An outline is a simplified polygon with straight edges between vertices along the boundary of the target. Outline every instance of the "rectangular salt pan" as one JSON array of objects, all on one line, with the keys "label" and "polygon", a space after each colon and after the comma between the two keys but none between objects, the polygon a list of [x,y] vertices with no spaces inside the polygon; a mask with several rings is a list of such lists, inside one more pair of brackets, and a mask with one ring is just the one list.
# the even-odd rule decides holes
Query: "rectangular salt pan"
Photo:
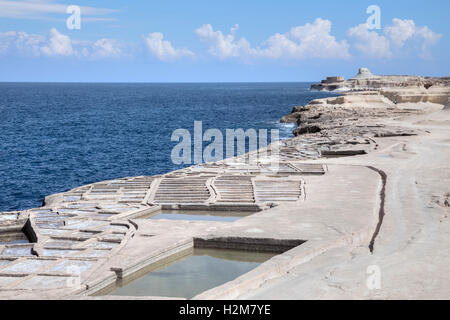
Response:
[{"label": "rectangular salt pan", "polygon": [[106,256],[109,252],[109,250],[92,250],[90,251],[84,251],[81,253],[76,255],[76,257],[85,258],[93,258],[102,257]]},{"label": "rectangular salt pan", "polygon": [[31,273],[36,272],[40,269],[55,263],[55,261],[49,260],[40,260],[28,259],[7,267],[1,271],[4,272],[10,272],[27,273]]},{"label": "rectangular salt pan", "polygon": [[107,242],[94,242],[89,244],[85,247],[91,248],[102,249],[110,249],[115,248],[118,244],[119,243]]},{"label": "rectangular salt pan", "polygon": [[80,241],[66,240],[48,240],[44,245],[45,248],[70,248],[83,242]]},{"label": "rectangular salt pan", "polygon": [[62,257],[72,255],[78,252],[80,252],[80,250],[68,250],[50,249],[44,249],[43,251],[43,255],[46,256],[52,257],[55,256],[60,256]]},{"label": "rectangular salt pan", "polygon": [[78,274],[86,271],[91,268],[94,264],[96,262],[88,261],[71,260],[67,260],[65,261],[60,263],[56,265],[49,270],[52,272],[61,272],[71,274],[73,273]]},{"label": "rectangular salt pan", "polygon": [[228,222],[232,222],[240,219],[246,216],[253,214],[254,212],[225,211],[208,211],[186,210],[164,210],[139,218],[144,219],[148,218],[154,220],[159,220],[163,219],[170,220],[177,220],[200,221],[207,221]]},{"label": "rectangular salt pan", "polygon": [[31,256],[32,254],[31,247],[8,247],[10,248],[5,248],[2,253],[3,255],[16,256]]}]

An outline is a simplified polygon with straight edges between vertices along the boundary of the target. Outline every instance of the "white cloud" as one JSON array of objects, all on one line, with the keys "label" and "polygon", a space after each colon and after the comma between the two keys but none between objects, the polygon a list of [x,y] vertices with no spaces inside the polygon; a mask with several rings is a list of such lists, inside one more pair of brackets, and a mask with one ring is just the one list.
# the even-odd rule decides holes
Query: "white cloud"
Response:
[{"label": "white cloud", "polygon": [[41,52],[49,56],[69,56],[75,53],[72,47],[72,42],[69,36],[60,33],[53,27],[50,31],[50,37],[48,41],[48,44],[40,48]]},{"label": "white cloud", "polygon": [[224,34],[219,30],[215,32],[210,24],[206,24],[195,31],[202,41],[210,42],[209,53],[222,59],[237,57],[248,58],[253,58],[258,57],[263,58],[278,59],[282,58],[291,59],[322,58],[333,58],[344,59],[349,57],[348,49],[349,47],[345,40],[339,42],[330,34],[331,30],[331,22],[318,18],[312,24],[308,23],[303,26],[299,26],[292,28],[289,32],[282,34],[278,33],[271,36],[260,46],[252,47],[248,40],[244,38],[235,39],[235,35],[238,25],[234,25],[229,34]]},{"label": "white cloud", "polygon": [[422,38],[421,50],[422,50],[421,54],[419,55],[423,58],[427,58],[431,57],[431,55],[429,51],[429,47],[436,44],[440,39],[442,36],[441,34],[437,34],[435,33],[426,26],[419,28],[416,29],[416,33],[417,37]]},{"label": "white cloud", "polygon": [[0,54],[5,54],[11,51],[21,55],[35,55],[37,56],[41,54],[41,47],[45,42],[46,37],[39,35],[33,34],[29,34],[25,32],[8,31],[8,32],[0,33]]},{"label": "white cloud", "polygon": [[429,47],[437,43],[442,35],[436,33],[431,30],[426,26],[421,27],[417,27],[413,20],[405,20],[394,18],[392,21],[392,25],[385,28],[384,32],[391,40],[393,44],[400,48],[404,46],[408,40],[414,40],[419,42],[421,49],[420,56],[425,57],[429,57]]},{"label": "white cloud", "polygon": [[52,28],[47,37],[40,35],[13,31],[0,33],[0,54],[20,55],[25,56],[66,57],[87,58],[91,59],[112,58],[123,56],[122,46],[117,40],[104,38],[94,41],[76,41],[72,39],[67,35],[60,33],[56,28]]},{"label": "white cloud", "polygon": [[[0,17],[23,19],[45,19],[49,17],[49,15],[60,14],[67,16],[66,10],[69,5],[55,3],[51,0],[28,0],[22,1],[0,0]],[[95,15],[107,15],[115,12],[118,10],[103,8],[98,8],[83,6],[82,5],[81,10],[82,15],[92,16]],[[91,17],[89,21],[95,21],[102,18]]]},{"label": "white cloud", "polygon": [[177,59],[181,57],[188,56],[194,56],[193,52],[185,48],[178,49],[173,47],[170,41],[164,39],[164,35],[159,32],[153,32],[155,33],[150,33],[147,37],[143,37],[148,50],[155,56],[159,59],[163,61],[167,61]]},{"label": "white cloud", "polygon": [[252,50],[248,41],[244,37],[235,42],[235,38],[234,33],[238,30],[238,25],[236,25],[230,30],[230,34],[225,35],[220,31],[214,31],[212,26],[210,24],[206,24],[194,31],[202,40],[208,41],[211,45],[209,49],[209,53],[222,59],[233,57],[238,57],[247,54],[251,54]]},{"label": "white cloud", "polygon": [[398,47],[402,47],[404,45],[405,41],[412,37],[416,31],[415,24],[413,20],[403,20],[395,18],[393,20],[393,25],[385,27],[384,33],[391,39],[392,43]]},{"label": "white cloud", "polygon": [[92,46],[92,57],[97,58],[114,58],[122,56],[122,49],[120,45],[117,40],[113,39],[111,39],[103,38],[96,41]]},{"label": "white cloud", "polygon": [[421,27],[417,27],[414,21],[409,19],[401,20],[403,19],[394,18],[391,25],[386,26],[382,35],[375,30],[368,30],[366,23],[349,29],[348,35],[355,39],[354,46],[356,49],[369,57],[376,58],[388,58],[392,57],[402,49],[412,44],[419,44],[420,49],[419,56],[426,58],[430,56],[429,51],[429,47],[437,43],[442,36],[435,33],[426,26]]},{"label": "white cloud", "polygon": [[306,58],[310,57],[321,58],[330,58],[345,59],[350,57],[348,50],[349,48],[348,43],[344,40],[338,42],[335,37],[330,34],[332,23],[328,20],[317,18],[312,24],[308,23],[303,26],[298,26],[293,28],[287,33],[282,35],[278,34],[269,38],[269,50],[273,52],[274,49],[279,52],[279,57],[285,56],[293,58]]},{"label": "white cloud", "polygon": [[360,25],[349,29],[348,34],[351,37],[355,38],[357,42],[354,45],[356,49],[364,54],[369,57],[374,58],[388,58],[392,57],[392,53],[390,47],[390,43],[388,39],[383,35],[379,35],[376,31],[372,31],[368,30],[367,24],[362,24]]},{"label": "white cloud", "polygon": [[[212,25],[206,24],[195,30],[198,37],[208,44],[208,53],[220,59],[228,59],[233,58],[248,61],[259,59],[288,60],[296,60],[312,58],[327,59],[346,59],[350,57],[348,40],[339,41],[331,34],[332,22],[318,18],[313,22],[291,28],[287,33],[276,33],[272,35],[259,45],[254,46],[244,37],[236,37],[239,25],[235,25],[226,33],[213,29]],[[49,57],[70,57],[92,59],[116,58],[127,56],[133,46],[114,39],[102,38],[95,41],[87,41],[72,39],[67,35],[60,32],[53,27],[47,35],[30,34],[25,32],[13,31],[0,33],[0,55],[44,56]],[[368,57],[380,59],[391,58],[401,53],[403,57],[414,50],[423,58],[430,57],[429,48],[438,42],[442,35],[435,33],[426,26],[417,27],[413,20],[392,19],[392,24],[384,28],[384,32],[368,29],[366,24],[362,24],[349,29],[347,35],[352,47]],[[164,39],[164,35],[158,31],[143,37],[146,49],[157,58],[163,61],[169,61],[184,57],[192,57],[196,55],[189,49],[174,47],[170,41]],[[35,0],[16,2],[40,5],[49,1]],[[0,0],[0,9],[3,2],[12,2]]]}]

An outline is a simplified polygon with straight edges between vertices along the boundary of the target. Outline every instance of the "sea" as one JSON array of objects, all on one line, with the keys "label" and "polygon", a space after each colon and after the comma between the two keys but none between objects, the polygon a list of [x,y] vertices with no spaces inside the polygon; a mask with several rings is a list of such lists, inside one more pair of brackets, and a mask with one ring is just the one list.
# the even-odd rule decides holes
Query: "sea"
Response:
[{"label": "sea", "polygon": [[309,91],[311,83],[292,83],[94,83],[0,83],[0,212],[22,210],[41,206],[44,196],[69,190],[86,184],[123,177],[160,174],[184,167],[189,164],[173,164],[170,153],[177,143],[170,139],[175,129],[185,129],[193,133],[194,121],[202,121],[203,130],[218,129],[225,133],[225,129],[279,129],[280,140],[292,137],[293,124],[280,124],[279,119],[290,112],[294,106],[307,104],[312,99],[328,97],[333,93]]}]

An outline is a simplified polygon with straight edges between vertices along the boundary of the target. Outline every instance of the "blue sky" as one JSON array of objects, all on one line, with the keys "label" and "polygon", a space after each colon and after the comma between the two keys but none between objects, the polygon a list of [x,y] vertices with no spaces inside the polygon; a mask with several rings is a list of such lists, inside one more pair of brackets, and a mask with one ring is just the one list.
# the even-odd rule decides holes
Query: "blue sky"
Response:
[{"label": "blue sky", "polygon": [[[376,74],[414,74],[436,76],[450,76],[450,59],[449,20],[450,4],[449,0],[411,1],[292,1],[243,0],[213,1],[196,0],[192,1],[121,1],[70,0],[70,2],[51,0],[0,0],[0,81],[28,81],[175,82],[282,81],[316,81],[330,75],[354,76],[359,66],[369,67]],[[81,29],[68,29],[66,22],[70,15],[65,12],[68,5],[78,5],[81,9]],[[381,15],[381,29],[369,29],[366,22],[370,15],[365,12],[370,5],[378,5]]]}]

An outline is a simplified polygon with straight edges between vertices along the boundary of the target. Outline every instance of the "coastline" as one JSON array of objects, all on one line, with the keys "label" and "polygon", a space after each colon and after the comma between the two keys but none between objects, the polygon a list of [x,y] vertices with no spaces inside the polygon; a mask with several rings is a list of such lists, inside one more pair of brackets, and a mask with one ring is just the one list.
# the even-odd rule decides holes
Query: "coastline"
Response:
[{"label": "coastline", "polygon": [[[205,246],[235,248],[247,247],[257,251],[269,247],[280,254],[239,278],[198,295],[195,299],[279,299],[342,299],[449,298],[450,279],[445,271],[450,261],[446,254],[449,207],[448,203],[450,179],[448,175],[450,112],[424,98],[425,102],[393,101],[383,94],[384,90],[351,92],[339,97],[314,100],[304,107],[295,107],[288,120],[299,124],[295,137],[281,142],[281,169],[273,173],[270,156],[261,158],[257,166],[245,164],[245,155],[215,163],[186,168],[153,177],[133,177],[100,182],[80,187],[67,192],[46,197],[44,207],[1,215],[10,217],[0,222],[2,231],[19,218],[28,215],[27,228],[37,241],[30,245],[0,246],[1,258],[12,262],[0,266],[0,297],[6,299],[13,293],[15,298],[82,298],[115,282],[117,278],[128,277],[158,260],[169,259],[189,248]],[[260,211],[231,223],[217,222],[137,219],[161,208]],[[92,266],[81,272],[81,286],[68,291],[66,280],[75,276],[67,272],[53,273],[51,268],[68,261],[89,261]],[[381,288],[373,290],[366,286],[367,266],[379,265],[384,280]],[[35,270],[14,271],[14,266],[31,259],[53,261]],[[70,260],[60,252],[69,248],[47,245],[56,240],[78,241],[70,249]],[[169,192],[160,186],[177,180],[186,196]],[[5,255],[4,249],[27,248],[36,256]],[[117,244],[108,250],[96,248],[94,244],[107,242]],[[246,193],[253,195],[247,199],[238,185],[246,185]],[[408,88],[403,95],[398,95],[412,97]],[[267,185],[276,184],[276,189],[267,189]],[[47,256],[48,250],[60,250]],[[50,282],[47,288],[39,287]]]}]

